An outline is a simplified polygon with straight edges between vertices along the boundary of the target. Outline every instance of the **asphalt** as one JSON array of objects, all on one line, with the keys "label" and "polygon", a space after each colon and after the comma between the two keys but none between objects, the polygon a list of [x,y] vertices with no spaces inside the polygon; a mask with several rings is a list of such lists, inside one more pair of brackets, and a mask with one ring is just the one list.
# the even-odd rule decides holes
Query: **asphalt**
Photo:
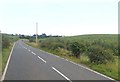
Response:
[{"label": "asphalt", "polygon": [[59,57],[48,53],[39,49],[34,48],[25,44],[24,42],[20,40],[21,41],[17,41],[14,47],[9,64],[6,72],[4,80],[67,80],[71,82],[75,80],[108,80],[112,80],[100,74],[87,69],[87,68],[81,65],[78,65],[74,63]]}]

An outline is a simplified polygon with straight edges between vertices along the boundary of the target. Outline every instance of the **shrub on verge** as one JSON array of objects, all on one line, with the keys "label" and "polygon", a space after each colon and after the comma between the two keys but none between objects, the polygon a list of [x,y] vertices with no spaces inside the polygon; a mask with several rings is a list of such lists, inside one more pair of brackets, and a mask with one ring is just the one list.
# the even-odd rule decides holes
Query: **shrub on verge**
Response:
[{"label": "shrub on verge", "polygon": [[89,58],[91,63],[102,64],[103,63],[107,63],[109,61],[113,61],[114,59],[113,55],[110,50],[105,50],[103,47],[95,45],[96,46],[92,45],[94,46],[89,47],[87,51],[88,55]]}]

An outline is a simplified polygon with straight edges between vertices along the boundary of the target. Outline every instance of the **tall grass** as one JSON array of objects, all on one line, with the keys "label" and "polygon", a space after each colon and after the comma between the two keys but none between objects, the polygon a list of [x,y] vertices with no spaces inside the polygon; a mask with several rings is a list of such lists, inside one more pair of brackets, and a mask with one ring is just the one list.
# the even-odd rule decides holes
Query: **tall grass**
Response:
[{"label": "tall grass", "polygon": [[6,65],[7,61],[7,60],[9,56],[12,46],[11,44],[9,47],[2,50],[2,70],[3,72]]}]

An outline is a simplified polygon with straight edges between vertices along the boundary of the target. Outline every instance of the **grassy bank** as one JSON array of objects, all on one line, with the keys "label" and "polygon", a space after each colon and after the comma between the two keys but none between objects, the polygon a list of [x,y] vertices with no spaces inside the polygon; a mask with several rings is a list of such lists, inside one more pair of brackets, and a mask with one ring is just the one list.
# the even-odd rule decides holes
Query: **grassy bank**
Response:
[{"label": "grassy bank", "polygon": [[7,48],[3,49],[2,54],[2,70],[3,72],[6,65],[8,58],[12,48],[12,45],[11,45]]},{"label": "grassy bank", "polygon": [[2,73],[3,72],[7,62],[9,56],[14,42],[18,40],[20,38],[18,36],[14,36],[7,34],[2,34],[2,65],[0,67],[2,69]]},{"label": "grassy bank", "polygon": [[[72,61],[86,66],[101,73],[106,75],[114,79],[119,80],[120,80],[120,76],[118,79],[118,73],[120,74],[120,72],[118,72],[118,37],[117,35],[84,35],[80,36],[65,37],[61,37],[57,38],[53,37],[48,38],[40,39],[39,43],[37,46],[34,42],[30,43],[27,43],[27,44],[32,46],[43,50],[54,54],[67,59]],[[97,63],[91,62],[88,54],[90,53],[89,49],[93,50],[94,47],[94,51],[93,52],[100,54],[96,56],[100,56],[99,58],[103,57],[102,56],[101,53],[104,53],[103,55],[107,56],[111,55],[112,59],[111,60],[106,62],[107,63]],[[76,42],[79,44],[76,46],[80,48],[80,53],[78,54],[80,54],[80,58],[75,56],[75,54],[73,54],[70,48],[71,43],[74,43],[72,42]],[[78,51],[79,49],[77,50],[75,51]],[[74,47],[73,49],[75,49]],[[94,55],[96,55],[95,53]],[[100,61],[102,61],[101,59]],[[78,46],[79,45],[81,46]],[[100,51],[101,49],[101,52]]]}]

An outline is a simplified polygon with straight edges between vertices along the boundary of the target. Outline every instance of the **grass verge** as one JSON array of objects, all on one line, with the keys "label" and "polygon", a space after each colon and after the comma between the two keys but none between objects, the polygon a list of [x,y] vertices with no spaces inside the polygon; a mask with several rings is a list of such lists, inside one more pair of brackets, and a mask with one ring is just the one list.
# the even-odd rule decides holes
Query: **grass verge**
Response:
[{"label": "grass verge", "polygon": [[0,32],[0,79],[2,75],[2,34]]},{"label": "grass verge", "polygon": [[7,62],[9,56],[12,48],[12,45],[9,46],[9,47],[2,50],[2,72],[3,72]]}]

